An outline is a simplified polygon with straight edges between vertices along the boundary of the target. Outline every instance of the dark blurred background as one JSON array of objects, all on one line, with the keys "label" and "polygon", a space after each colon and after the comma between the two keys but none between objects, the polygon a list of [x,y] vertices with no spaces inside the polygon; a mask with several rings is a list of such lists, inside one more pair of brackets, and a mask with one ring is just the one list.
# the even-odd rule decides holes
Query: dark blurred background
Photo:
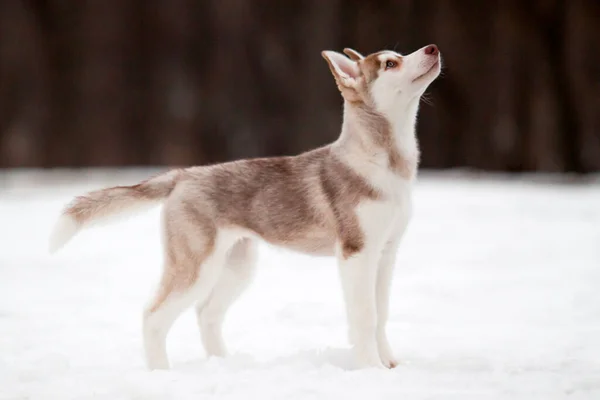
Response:
[{"label": "dark blurred background", "polygon": [[325,49],[340,50],[347,46],[366,53],[388,48],[407,53],[430,43],[439,44],[445,63],[444,75],[428,89],[428,104],[422,103],[418,127],[423,167],[435,169],[461,167],[500,171],[587,172],[600,171],[600,0],[386,0],[94,0],[0,0],[0,167],[59,167],[176,165],[201,164],[247,157],[294,154],[335,140],[341,123],[341,99],[320,51]]}]

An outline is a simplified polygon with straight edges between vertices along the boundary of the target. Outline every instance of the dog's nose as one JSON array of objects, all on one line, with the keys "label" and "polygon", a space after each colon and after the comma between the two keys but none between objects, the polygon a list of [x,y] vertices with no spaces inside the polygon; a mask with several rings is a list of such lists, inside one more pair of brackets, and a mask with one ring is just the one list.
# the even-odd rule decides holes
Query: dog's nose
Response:
[{"label": "dog's nose", "polygon": [[438,48],[435,44],[431,44],[425,48],[425,53],[429,55],[437,55],[439,52]]}]

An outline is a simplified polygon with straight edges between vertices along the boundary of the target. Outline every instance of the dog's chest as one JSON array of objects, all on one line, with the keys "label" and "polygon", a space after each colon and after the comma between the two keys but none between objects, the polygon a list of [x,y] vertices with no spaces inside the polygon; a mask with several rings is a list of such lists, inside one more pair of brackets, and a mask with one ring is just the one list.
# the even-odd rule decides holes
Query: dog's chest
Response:
[{"label": "dog's chest", "polygon": [[382,207],[386,207],[390,209],[390,211],[395,210],[399,212],[403,209],[410,206],[410,202],[412,190],[412,181],[404,178],[388,170],[383,170],[371,175],[371,181],[374,187],[376,187],[381,194],[382,203]]},{"label": "dog's chest", "polygon": [[394,232],[396,229],[406,225],[412,214],[411,183],[405,180],[399,179],[393,177],[386,181],[380,181],[378,187],[380,194],[380,198],[376,200],[364,203],[359,207],[358,214],[364,229],[371,235],[386,237]]},{"label": "dog's chest", "polygon": [[412,188],[409,182],[402,180],[393,180],[383,193],[382,200],[380,205],[381,209],[381,212],[385,214],[387,219],[391,225],[396,225],[410,218],[412,211]]}]

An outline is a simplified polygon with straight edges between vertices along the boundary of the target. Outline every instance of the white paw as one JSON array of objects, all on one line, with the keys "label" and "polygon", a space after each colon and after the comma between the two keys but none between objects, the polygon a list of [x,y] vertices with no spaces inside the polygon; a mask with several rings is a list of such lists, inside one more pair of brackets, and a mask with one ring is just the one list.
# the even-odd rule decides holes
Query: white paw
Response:
[{"label": "white paw", "polygon": [[394,368],[398,366],[398,362],[394,356],[388,341],[386,337],[382,337],[380,336],[378,340],[378,350],[381,361],[385,367],[390,369]]},{"label": "white paw", "polygon": [[390,354],[382,354],[380,355],[382,364],[387,368],[392,369],[398,366],[398,362],[394,356]]},{"label": "white paw", "polygon": [[398,366],[398,362],[394,356],[390,347],[389,344],[385,343],[384,345],[380,344],[379,347],[379,356],[381,359],[381,361],[386,368],[395,368]]}]

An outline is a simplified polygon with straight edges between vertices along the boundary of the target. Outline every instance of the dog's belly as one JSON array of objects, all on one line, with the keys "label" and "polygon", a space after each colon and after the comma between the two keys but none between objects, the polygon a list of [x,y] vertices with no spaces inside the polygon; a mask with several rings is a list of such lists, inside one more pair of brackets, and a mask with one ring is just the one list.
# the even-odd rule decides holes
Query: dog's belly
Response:
[{"label": "dog's belly", "polygon": [[333,256],[335,253],[335,240],[332,238],[304,238],[302,239],[296,240],[280,244],[281,246],[294,251],[309,255],[320,256]]},{"label": "dog's belly", "polygon": [[316,256],[331,256],[335,255],[335,248],[336,238],[334,233],[324,229],[322,230],[316,230],[308,232],[299,232],[295,234],[292,234],[285,238],[274,238],[262,237],[263,240],[273,245],[304,254]]}]

